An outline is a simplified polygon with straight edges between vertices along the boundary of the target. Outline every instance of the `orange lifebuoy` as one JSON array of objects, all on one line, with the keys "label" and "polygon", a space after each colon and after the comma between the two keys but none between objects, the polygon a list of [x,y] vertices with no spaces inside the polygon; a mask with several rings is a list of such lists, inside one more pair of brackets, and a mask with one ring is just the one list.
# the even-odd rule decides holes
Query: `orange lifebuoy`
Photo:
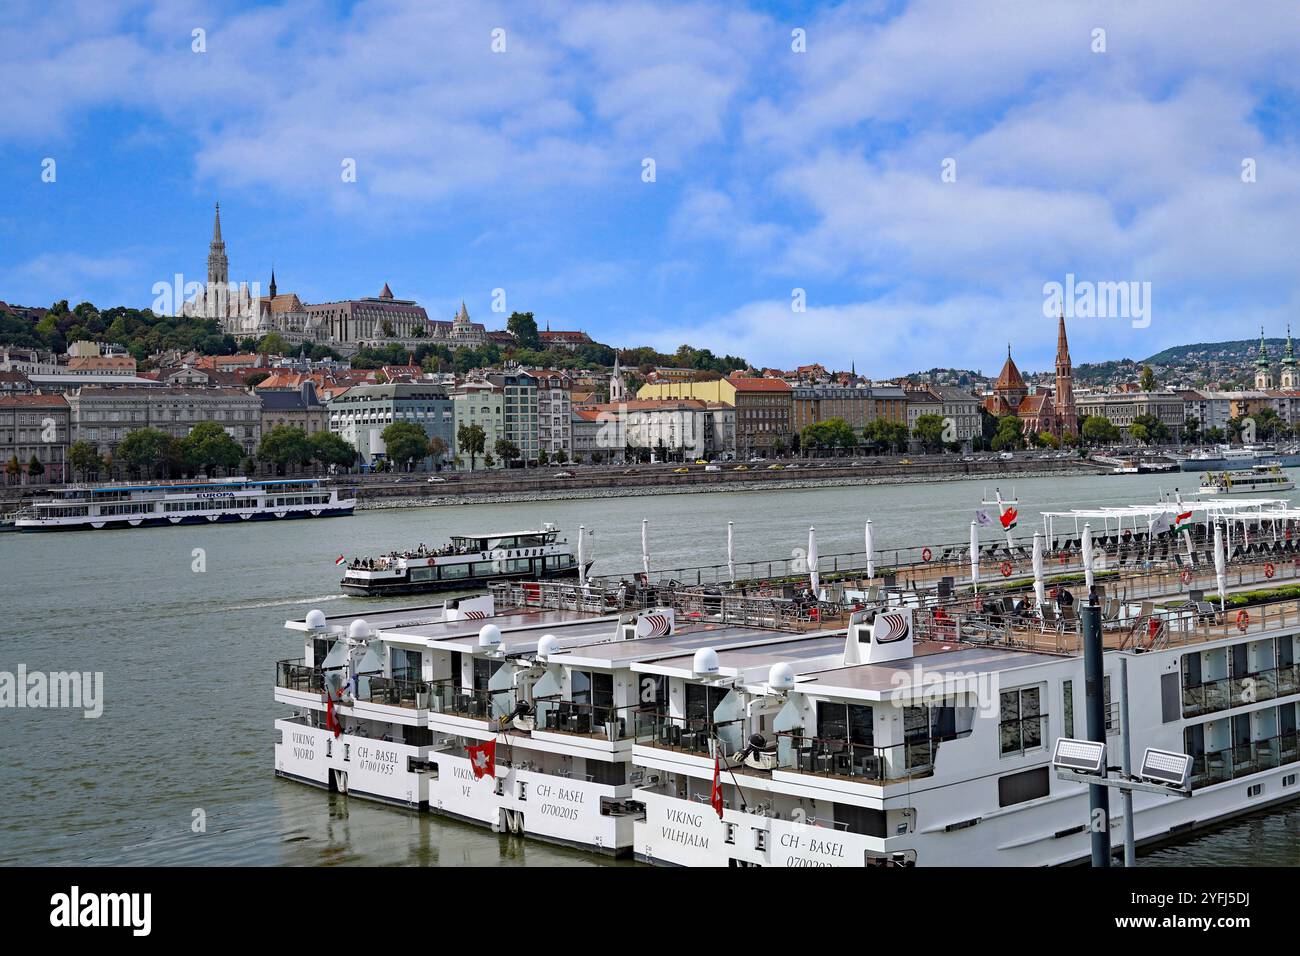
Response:
[{"label": "orange lifebuoy", "polygon": [[932,557],[932,551],[928,546],[922,549],[921,554],[923,561],[927,562],[931,561]]},{"label": "orange lifebuoy", "polygon": [[431,557],[427,559],[427,566],[434,566],[436,562],[434,558]]},{"label": "orange lifebuoy", "polygon": [[1239,631],[1244,632],[1247,630],[1250,619],[1249,613],[1244,609],[1239,611],[1236,617],[1236,625]]},{"label": "orange lifebuoy", "polygon": [[1184,568],[1180,573],[1180,579],[1183,584],[1191,583],[1190,582],[1192,578],[1191,570]]},{"label": "orange lifebuoy", "polygon": [[1004,560],[1000,566],[1000,571],[1004,577],[1009,577],[1012,573],[1013,567],[1010,561]]},{"label": "orange lifebuoy", "polygon": [[1264,571],[1266,578],[1273,578],[1275,571],[1275,567],[1273,563],[1270,562],[1265,564]]}]

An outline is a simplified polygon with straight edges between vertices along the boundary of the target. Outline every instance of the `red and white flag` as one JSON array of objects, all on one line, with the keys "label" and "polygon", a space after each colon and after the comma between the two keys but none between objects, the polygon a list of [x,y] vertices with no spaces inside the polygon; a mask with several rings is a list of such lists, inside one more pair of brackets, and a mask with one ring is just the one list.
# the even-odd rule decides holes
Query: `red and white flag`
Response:
[{"label": "red and white flag", "polygon": [[335,739],[341,735],[342,728],[335,715],[334,710],[334,702],[328,683],[324,688],[324,694],[326,699],[327,709],[327,730],[333,733]]},{"label": "red and white flag", "polygon": [[345,556],[342,554],[340,554],[334,563],[337,566],[341,565],[345,563]]},{"label": "red and white flag", "polygon": [[720,819],[723,817],[723,801],[720,780],[720,761],[719,756],[715,751],[715,764],[710,797],[710,803]]},{"label": "red and white flag", "polygon": [[1009,531],[1015,528],[1018,515],[1017,510],[1013,507],[1007,507],[1000,515],[999,519],[1004,530]]},{"label": "red and white flag", "polygon": [[485,776],[495,776],[495,740],[488,740],[481,744],[466,747],[472,770],[477,780]]}]

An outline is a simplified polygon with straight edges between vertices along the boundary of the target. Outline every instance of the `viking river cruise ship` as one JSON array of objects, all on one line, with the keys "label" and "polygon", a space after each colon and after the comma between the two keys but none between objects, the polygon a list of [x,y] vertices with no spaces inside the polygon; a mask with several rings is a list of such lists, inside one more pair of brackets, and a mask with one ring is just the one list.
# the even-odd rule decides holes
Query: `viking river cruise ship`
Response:
[{"label": "viking river cruise ship", "polygon": [[[286,622],[301,638],[302,657],[278,664],[275,700],[294,712],[276,721],[275,773],[328,789],[458,817],[492,829],[665,864],[719,866],[1049,865],[1085,860],[1091,851],[1087,786],[1052,774],[1053,742],[1083,736],[1085,684],[1078,610],[1094,582],[1099,607],[1108,754],[1151,747],[1192,758],[1178,790],[1134,793],[1132,810],[1136,844],[1158,844],[1264,806],[1300,798],[1300,604],[1286,592],[1259,589],[1300,580],[1300,511],[1280,502],[1201,502],[1189,506],[1204,517],[1181,531],[1143,532],[1165,505],[1123,511],[1139,519],[1138,531],[1057,542],[1036,534],[1032,574],[1015,574],[1023,548],[1010,549],[1001,579],[925,580],[915,567],[829,585],[821,600],[762,596],[740,586],[729,589],[519,583],[493,586],[491,595],[429,607]],[[1113,842],[1118,842],[1124,810],[1112,806]],[[1076,561],[1082,553],[1088,582],[1080,584]]]},{"label": "viking river cruise ship", "polygon": [[77,530],[285,519],[351,515],[356,505],[355,497],[340,497],[339,489],[324,486],[319,479],[298,479],[254,481],[243,476],[226,479],[94,486],[73,486],[53,492],[49,498],[37,500],[15,515],[15,528],[24,531]]}]

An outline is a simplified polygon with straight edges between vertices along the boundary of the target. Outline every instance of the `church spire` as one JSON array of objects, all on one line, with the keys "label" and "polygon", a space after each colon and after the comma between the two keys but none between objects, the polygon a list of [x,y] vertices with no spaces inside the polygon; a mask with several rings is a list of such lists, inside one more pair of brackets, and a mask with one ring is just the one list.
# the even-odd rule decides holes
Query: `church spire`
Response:
[{"label": "church spire", "polygon": [[275,298],[277,294],[277,288],[274,268],[272,266],[269,289],[270,297]]},{"label": "church spire", "polygon": [[207,283],[209,287],[228,285],[228,261],[225,251],[225,246],[222,238],[219,206],[217,202],[215,209],[213,233],[207,265]]}]

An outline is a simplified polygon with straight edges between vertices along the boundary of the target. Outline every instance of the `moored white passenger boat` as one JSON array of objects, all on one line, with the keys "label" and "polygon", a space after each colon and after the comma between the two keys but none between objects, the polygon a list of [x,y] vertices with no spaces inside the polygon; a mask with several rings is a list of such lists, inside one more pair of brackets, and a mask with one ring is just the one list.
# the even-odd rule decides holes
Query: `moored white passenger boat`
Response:
[{"label": "moored white passenger boat", "polygon": [[1295,483],[1277,465],[1257,465],[1249,470],[1226,471],[1206,474],[1199,490],[1199,494],[1231,494],[1264,493],[1269,494],[1294,489]]},{"label": "moored white passenger boat", "polygon": [[340,495],[340,490],[311,478],[264,480],[237,477],[228,479],[95,485],[73,485],[52,492],[48,498],[36,500],[15,515],[15,527],[23,531],[44,531],[125,528],[352,515],[356,504],[355,497]]}]

